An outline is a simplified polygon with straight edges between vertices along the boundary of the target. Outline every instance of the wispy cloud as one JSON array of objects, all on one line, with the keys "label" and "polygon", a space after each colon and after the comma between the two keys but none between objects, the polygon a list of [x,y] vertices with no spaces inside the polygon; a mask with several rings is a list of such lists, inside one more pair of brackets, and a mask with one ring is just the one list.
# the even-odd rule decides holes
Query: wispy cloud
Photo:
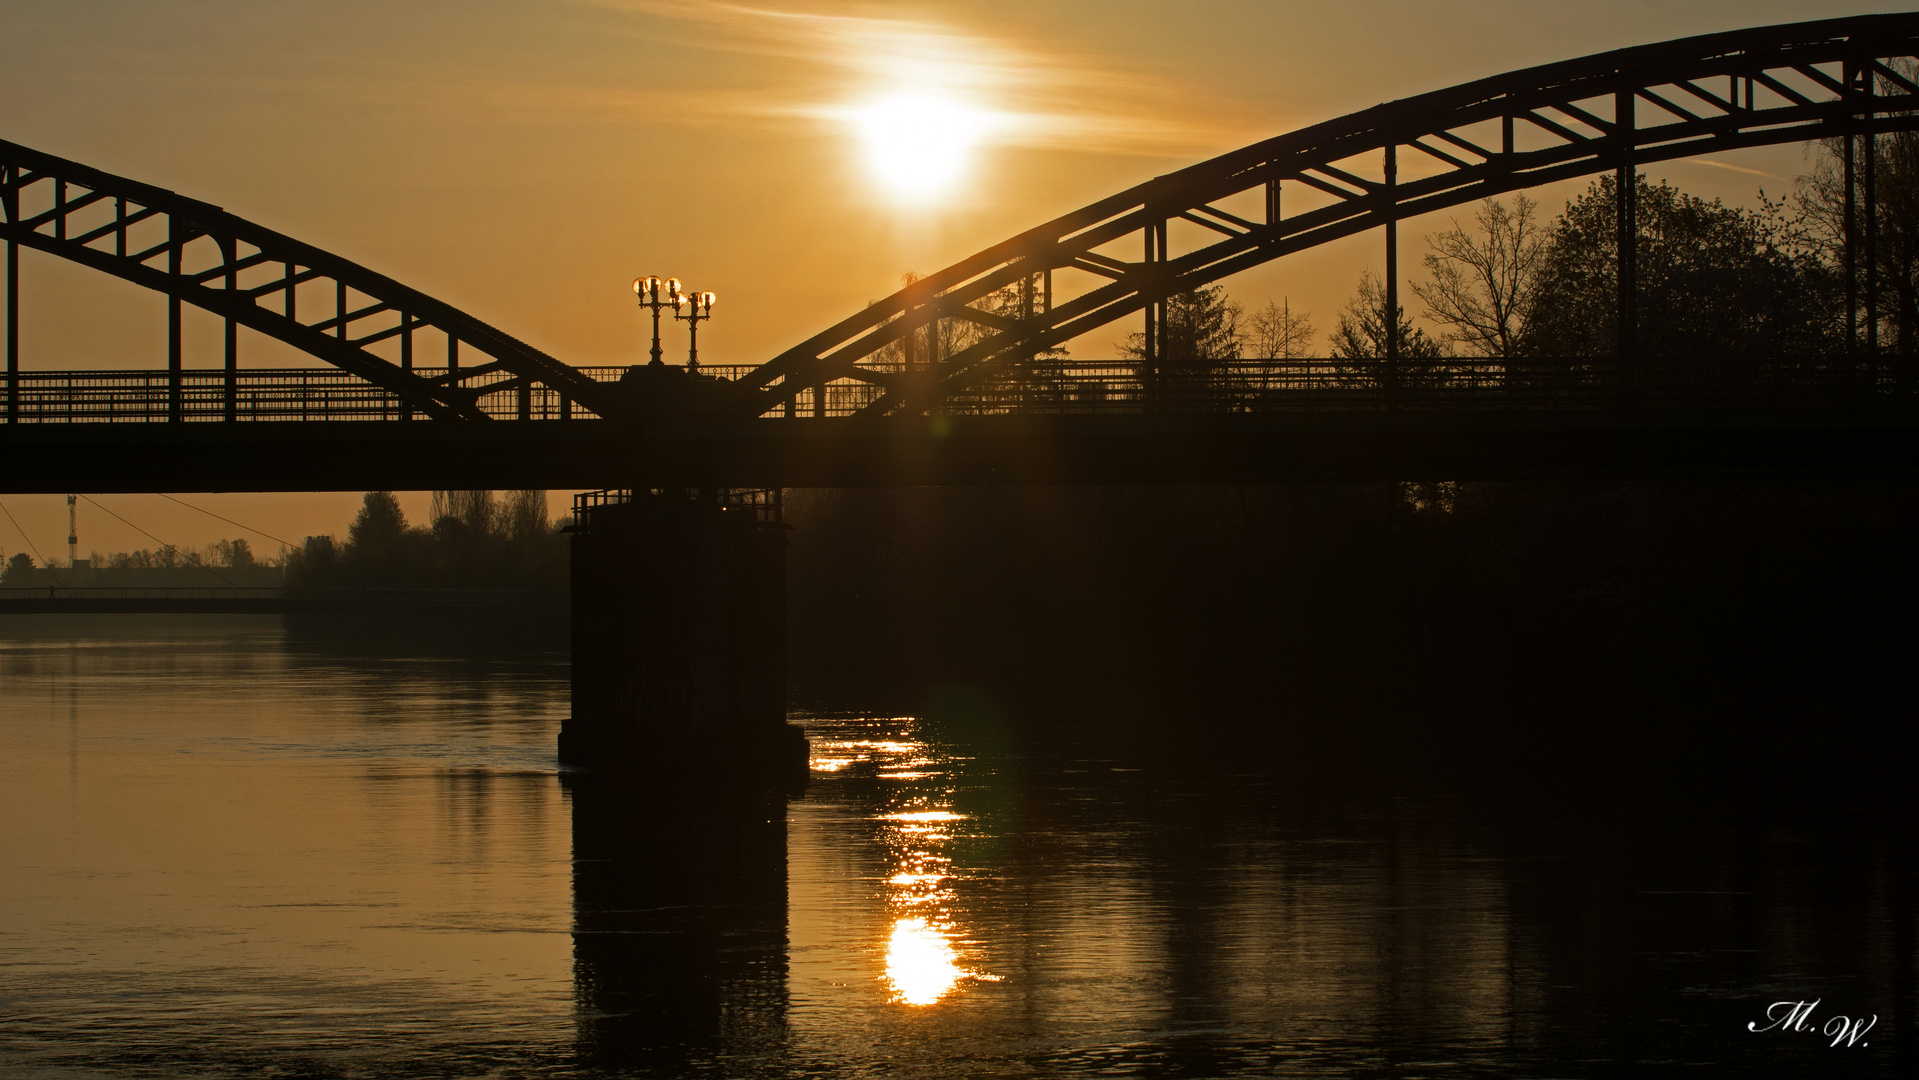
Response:
[{"label": "wispy cloud", "polygon": [[643,17],[681,44],[784,60],[763,89],[717,86],[701,90],[700,114],[749,119],[844,121],[848,109],[881,94],[936,93],[968,100],[994,117],[992,141],[1005,145],[1145,154],[1185,155],[1239,144],[1272,132],[1247,122],[1240,107],[1197,88],[1159,77],[1129,72],[1006,37],[923,20],[817,11],[779,11],[716,0],[581,0]]},{"label": "wispy cloud", "polygon": [[1696,164],[1776,180],[1785,180],[1785,178],[1773,173],[1759,169],[1703,158],[1695,158],[1691,160]]}]

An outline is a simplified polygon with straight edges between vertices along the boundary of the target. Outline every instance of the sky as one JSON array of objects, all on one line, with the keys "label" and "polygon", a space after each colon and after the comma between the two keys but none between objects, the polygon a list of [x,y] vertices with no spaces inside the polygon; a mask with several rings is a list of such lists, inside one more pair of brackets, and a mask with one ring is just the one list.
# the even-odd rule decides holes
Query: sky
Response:
[{"label": "sky", "polygon": [[[1008,236],[1156,175],[1306,124],[1505,70],[1689,34],[1894,9],[1810,0],[1615,0],[1593,4],[1506,0],[1184,0],[932,0],[916,3],[582,0],[0,0],[0,137],[201,199],[397,278],[578,366],[643,362],[649,342],[629,286],[639,274],[673,275],[720,298],[700,333],[702,362],[759,363],[897,288],[903,272],[929,273]],[[159,295],[32,252],[22,252],[22,365],[30,369],[162,367],[166,308]],[[1377,236],[1348,239],[1227,280],[1230,295],[1251,309],[1280,298],[1328,331],[1362,271],[1383,265]],[[1652,177],[1735,204],[1783,193],[1809,165],[1801,147],[1783,146],[1658,166]],[[361,496],[221,493],[193,501],[269,536],[342,533]],[[166,542],[192,547],[234,535],[234,527],[148,493],[101,500]],[[64,497],[7,496],[3,503],[41,550],[65,552]],[[83,505],[82,553],[152,547],[155,541]],[[1402,264],[1416,280],[1425,235],[1452,224],[1445,212],[1402,225]],[[218,323],[188,317],[188,366],[218,365]],[[242,366],[298,366],[310,362],[258,337],[242,339]],[[1132,325],[1120,323],[1071,343],[1077,357],[1107,357]],[[1583,182],[1532,193],[1553,213]],[[937,163],[937,176],[896,166],[902,151]],[[0,549],[23,550],[22,535],[0,519]],[[404,494],[402,504],[417,519],[425,493]],[[677,326],[663,342],[670,355],[685,347]]]}]

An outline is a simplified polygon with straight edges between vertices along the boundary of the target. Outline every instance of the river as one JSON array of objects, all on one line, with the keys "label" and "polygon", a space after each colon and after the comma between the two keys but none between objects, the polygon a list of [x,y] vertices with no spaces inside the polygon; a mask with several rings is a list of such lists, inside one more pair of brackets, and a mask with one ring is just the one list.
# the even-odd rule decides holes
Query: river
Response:
[{"label": "river", "polygon": [[29,1078],[124,1076],[1370,1076],[1853,1075],[1915,1075],[1912,833],[1881,801],[1790,789],[1690,788],[1661,773],[1566,785],[1551,775],[1381,778],[1359,761],[1295,760],[1175,708],[1161,718],[1171,752],[1076,716],[1051,727],[963,688],[917,716],[796,710],[813,743],[811,781],[799,797],[722,805],[563,775],[553,752],[568,698],[564,657],[361,656],[301,648],[266,628],[0,641],[0,1075]]}]

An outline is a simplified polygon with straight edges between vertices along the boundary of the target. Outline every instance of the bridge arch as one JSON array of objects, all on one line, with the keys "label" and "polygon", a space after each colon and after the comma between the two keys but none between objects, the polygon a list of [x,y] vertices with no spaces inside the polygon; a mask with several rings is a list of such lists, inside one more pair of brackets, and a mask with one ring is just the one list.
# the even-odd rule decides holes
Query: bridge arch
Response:
[{"label": "bridge arch", "polygon": [[[179,304],[188,303],[226,319],[226,370],[237,369],[235,326],[242,325],[279,340],[395,394],[405,407],[432,418],[483,420],[480,396],[537,385],[556,391],[568,413],[574,404],[605,417],[618,411],[610,387],[454,307],[346,259],[245,220],[216,206],[0,139],[0,239],[63,258],[161,292],[171,300],[170,371],[180,371]],[[414,339],[424,333],[429,344],[444,345],[447,371],[431,377],[414,372]],[[299,296],[319,290],[328,302],[300,305]],[[17,264],[8,267],[9,289],[17,289]],[[483,389],[467,382],[489,376]],[[10,392],[9,417],[18,407]]]},{"label": "bridge arch", "polygon": [[[1397,220],[1551,182],[1615,170],[1624,180],[1637,165],[1732,149],[1919,128],[1919,89],[1910,74],[1919,55],[1919,12],[1752,28],[1635,47],[1520,70],[1384,104],[1294,131],[1148,181],[1013,237],[915,282],[774,358],[740,380],[754,394],[744,407],[752,416],[786,408],[808,391],[821,412],[828,383],[864,383],[867,413],[920,411],[1004,366],[1120,318],[1151,310],[1173,296],[1276,258],[1382,226],[1391,253]],[[1000,290],[1044,278],[1059,270],[1089,274],[1102,282],[1061,304],[1025,304],[1011,317],[972,306]],[[941,319],[965,319],[985,327],[979,341],[951,355],[903,365],[876,358]],[[1177,220],[1205,228],[1218,239],[1177,255],[1168,248],[1168,226]],[[1312,189],[1325,202],[1289,213],[1282,185]],[[1218,204],[1257,191],[1265,214],[1233,213]],[[1413,161],[1421,174],[1403,180],[1397,173]]]}]

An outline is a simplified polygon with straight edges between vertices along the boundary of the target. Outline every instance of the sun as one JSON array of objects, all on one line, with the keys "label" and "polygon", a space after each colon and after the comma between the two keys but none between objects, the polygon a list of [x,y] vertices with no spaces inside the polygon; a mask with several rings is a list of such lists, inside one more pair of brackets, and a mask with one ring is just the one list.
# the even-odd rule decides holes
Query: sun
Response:
[{"label": "sun", "polygon": [[898,201],[916,204],[931,203],[956,190],[968,171],[978,147],[993,128],[993,114],[947,97],[930,94],[897,94],[845,111],[864,146],[867,162],[877,182]]}]

